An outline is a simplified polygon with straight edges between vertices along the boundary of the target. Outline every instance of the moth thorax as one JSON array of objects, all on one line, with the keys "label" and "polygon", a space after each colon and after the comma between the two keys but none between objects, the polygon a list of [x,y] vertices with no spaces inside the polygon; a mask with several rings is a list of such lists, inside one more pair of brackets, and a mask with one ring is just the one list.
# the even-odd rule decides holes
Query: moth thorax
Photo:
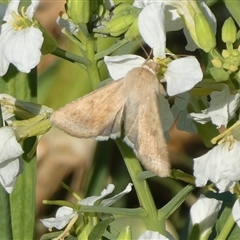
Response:
[{"label": "moth thorax", "polygon": [[160,67],[159,63],[156,62],[152,60],[148,60],[145,64],[146,68],[147,67],[155,73],[153,74],[157,74],[159,71]]}]

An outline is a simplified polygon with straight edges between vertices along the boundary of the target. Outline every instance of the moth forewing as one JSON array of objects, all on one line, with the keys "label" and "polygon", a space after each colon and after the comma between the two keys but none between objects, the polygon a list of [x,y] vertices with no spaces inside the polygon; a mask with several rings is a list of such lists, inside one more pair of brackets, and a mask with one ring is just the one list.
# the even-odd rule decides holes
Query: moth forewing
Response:
[{"label": "moth forewing", "polygon": [[[166,142],[162,128],[159,105],[159,96],[161,93],[160,84],[155,74],[147,68],[135,68],[128,73],[124,80],[124,89],[128,97],[125,108],[125,117],[124,122],[125,136],[124,141],[133,148],[137,156],[146,168],[151,171],[160,176],[167,176],[170,170],[170,166]],[[135,86],[129,90],[129,86]]]},{"label": "moth forewing", "polygon": [[110,137],[111,138],[115,138],[120,136],[121,132],[121,127],[124,107],[123,84],[123,80],[118,80],[106,85],[101,88],[66,105],[53,113],[50,120],[57,127],[67,133],[73,136],[81,138],[90,138],[92,137],[97,138],[100,140],[106,140]]},{"label": "moth forewing", "polygon": [[82,138],[88,138],[93,137],[98,140],[107,140],[109,137],[114,139],[120,136],[122,124],[124,126],[125,136],[124,140],[129,146],[133,148],[135,153],[144,166],[149,170],[162,177],[168,175],[170,167],[167,148],[161,123],[158,97],[160,93],[160,84],[155,73],[156,62],[151,62],[145,66],[134,68],[128,72],[125,78],[120,80],[115,81],[67,105],[53,113],[51,120],[53,124],[70,135]]}]

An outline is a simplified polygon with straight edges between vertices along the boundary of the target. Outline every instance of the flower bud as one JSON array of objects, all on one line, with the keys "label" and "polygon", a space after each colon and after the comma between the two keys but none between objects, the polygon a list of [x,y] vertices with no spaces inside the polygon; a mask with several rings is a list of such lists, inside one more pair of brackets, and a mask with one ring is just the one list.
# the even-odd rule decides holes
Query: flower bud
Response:
[{"label": "flower bud", "polygon": [[[130,4],[121,4],[113,11],[114,15],[111,20],[107,23],[106,28],[112,36],[118,36],[122,34],[128,30],[131,25],[137,17],[140,11],[140,9],[134,7],[129,5]],[[135,27],[133,25],[133,32],[134,32],[138,35],[140,34],[136,32],[136,28],[138,28],[136,22]],[[132,37],[130,36],[129,36],[130,38]]]},{"label": "flower bud", "polygon": [[131,11],[132,7],[133,8],[130,4],[124,3],[120,4],[113,10],[113,14],[115,17],[118,13],[122,13],[124,11]]},{"label": "flower bud", "polygon": [[211,69],[210,67],[210,72],[215,81],[218,82],[227,81],[229,78],[229,74],[222,68],[212,67]]},{"label": "flower bud", "polygon": [[65,6],[67,14],[71,18],[72,22],[76,24],[81,23],[88,23],[90,19],[91,15],[91,0],[67,0],[67,2]]},{"label": "flower bud", "polygon": [[237,29],[235,24],[232,18],[230,16],[224,23],[222,29],[222,38],[223,42],[228,43],[234,43],[236,41],[237,37]]},{"label": "flower bud", "polygon": [[199,47],[205,51],[206,52],[210,52],[216,45],[216,40],[215,35],[208,22],[203,14],[204,13],[196,13],[194,16],[194,20],[196,29],[196,33],[198,41]]},{"label": "flower bud", "polygon": [[129,28],[125,34],[125,39],[129,41],[133,41],[137,39],[140,35],[139,29],[138,26],[138,18],[135,18],[135,19],[132,24]]},{"label": "flower bud", "polygon": [[129,27],[133,22],[135,20],[135,16],[130,14],[128,15],[119,17],[111,19],[107,24],[106,27],[110,34],[110,35],[114,36],[118,36],[122,34],[127,31]]}]

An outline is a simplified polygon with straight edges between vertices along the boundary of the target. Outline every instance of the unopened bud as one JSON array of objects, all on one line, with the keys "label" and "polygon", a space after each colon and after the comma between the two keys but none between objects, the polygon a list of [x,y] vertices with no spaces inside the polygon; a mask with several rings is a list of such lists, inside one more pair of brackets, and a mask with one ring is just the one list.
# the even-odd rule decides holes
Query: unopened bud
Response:
[{"label": "unopened bud", "polygon": [[222,29],[222,38],[223,42],[228,43],[234,43],[236,41],[237,37],[237,29],[235,24],[232,18],[230,16],[224,23]]},{"label": "unopened bud", "polygon": [[71,19],[73,23],[77,24],[81,23],[85,23],[84,24],[89,22],[91,15],[91,0],[67,0],[66,7],[66,11],[68,15]]},{"label": "unopened bud", "polygon": [[196,29],[196,33],[199,45],[199,47],[205,51],[206,52],[210,52],[216,45],[216,40],[215,35],[211,27],[203,14],[204,13],[196,13],[194,17],[194,20]]}]

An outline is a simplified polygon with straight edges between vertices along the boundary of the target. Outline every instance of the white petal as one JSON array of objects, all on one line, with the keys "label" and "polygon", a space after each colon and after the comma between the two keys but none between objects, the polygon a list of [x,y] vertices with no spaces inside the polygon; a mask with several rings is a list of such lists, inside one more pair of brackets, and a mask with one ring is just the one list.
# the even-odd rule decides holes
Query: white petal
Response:
[{"label": "white petal", "polygon": [[13,191],[13,188],[17,178],[21,171],[20,166],[20,160],[18,159],[10,159],[12,160],[8,160],[2,163],[0,163],[0,183],[9,194]]},{"label": "white petal", "polygon": [[139,8],[143,8],[152,2],[150,1],[152,0],[135,0],[133,4],[133,6]]},{"label": "white petal", "polygon": [[9,62],[2,53],[2,48],[0,45],[0,76],[1,76],[5,75],[8,69],[10,63]]},{"label": "white petal", "polygon": [[167,32],[170,31],[176,31],[182,29],[184,26],[184,24],[176,9],[173,7],[169,5],[166,5],[165,8],[165,28]]},{"label": "white petal", "polygon": [[[4,122],[14,116],[16,115],[10,111],[8,107],[5,107],[7,106],[3,104],[1,107],[2,115],[3,120]],[[3,101],[1,100],[6,101],[4,100],[11,101],[13,104],[16,100],[16,98],[15,98],[10,95],[3,93],[1,94],[0,95],[0,101]]]},{"label": "white petal", "polygon": [[190,113],[189,116],[190,118],[199,123],[204,124],[210,121],[211,119],[207,113],[206,114],[206,110],[204,111],[201,112],[203,113]]},{"label": "white petal", "polygon": [[239,152],[240,146],[240,142],[235,140],[233,147],[230,151],[229,146],[230,143],[226,142],[218,145],[211,150],[207,153],[200,157],[194,159],[194,175],[196,178],[196,186],[205,186],[208,180],[214,183],[220,192],[229,191],[233,187],[236,182],[240,180],[240,157]]},{"label": "white petal", "polygon": [[113,191],[115,187],[113,184],[109,184],[107,187],[107,189],[105,189],[102,191],[100,196],[94,196],[88,197],[79,201],[78,200],[78,204],[88,206],[93,206],[96,201],[103,198],[113,192]]},{"label": "white petal", "polygon": [[146,231],[142,234],[141,235],[138,239],[139,240],[174,240],[174,239],[168,232],[168,237],[166,237],[163,235],[162,235],[158,232],[148,230]]},{"label": "white petal", "polygon": [[21,0],[11,0],[8,4],[3,20],[7,22],[8,21],[12,20],[13,18],[11,14],[13,12],[18,13],[18,9],[20,1]]},{"label": "white petal", "polygon": [[211,27],[214,34],[216,34],[217,27],[217,23],[216,18],[212,11],[211,10],[204,1],[199,1],[198,3],[200,8],[204,15]]},{"label": "white petal", "polygon": [[148,5],[140,12],[138,19],[138,24],[140,33],[144,40],[153,50],[153,55],[158,58],[162,58],[161,59],[166,57],[165,52],[166,42],[165,21],[165,11],[164,4],[162,3],[152,3]]},{"label": "white petal", "polygon": [[68,32],[73,33],[77,33],[79,30],[78,26],[75,24],[71,22],[60,17],[58,17],[56,23],[57,21],[57,24],[61,26],[67,30]]},{"label": "white petal", "polygon": [[239,228],[240,226],[240,200],[238,199],[237,199],[234,204],[232,210],[233,219],[234,219],[238,226]]},{"label": "white petal", "polygon": [[116,195],[110,198],[103,200],[100,205],[101,206],[105,207],[110,206],[121,198],[126,194],[130,192],[132,189],[132,185],[134,184],[130,183],[129,183],[125,189],[123,191]]},{"label": "white petal", "polygon": [[31,6],[30,4],[26,11],[26,14],[29,20],[32,20],[32,18],[39,4],[39,0],[31,0]]},{"label": "white petal", "polygon": [[185,92],[193,88],[196,84],[202,80],[203,74],[199,63],[195,57],[190,56],[188,57],[182,58],[174,60],[169,64],[167,70],[165,74],[165,79],[167,82],[167,92],[169,96],[177,95],[177,94]]},{"label": "white petal", "polygon": [[14,131],[11,127],[3,127],[1,128],[0,129],[0,163],[3,163],[4,161],[18,158],[19,156],[23,154],[23,151],[20,144],[17,142]]},{"label": "white petal", "polygon": [[117,80],[122,78],[125,77],[128,72],[133,68],[142,66],[146,60],[143,58],[139,56],[131,54],[126,54],[128,55],[114,56],[115,57],[106,56],[105,55],[104,60],[106,64],[110,75],[113,79],[113,80]]},{"label": "white petal", "polygon": [[204,239],[204,236],[212,231],[212,227],[213,227],[216,221],[218,214],[219,210],[221,209],[222,201],[221,201],[214,199],[207,198],[203,195],[200,195],[199,199],[193,205],[190,210],[191,225],[193,226],[195,224],[199,224],[200,226],[201,239]]},{"label": "white petal", "polygon": [[45,226],[50,229],[54,227],[58,229],[60,229],[64,228],[77,213],[73,211],[73,209],[69,207],[67,207],[63,206],[65,207],[60,207],[57,211],[55,219],[54,217],[40,220],[43,224]]},{"label": "white petal", "polygon": [[234,95],[230,95],[230,91],[227,85],[224,85],[224,87],[222,91],[213,91],[210,95],[211,99],[210,103],[210,107],[207,109],[207,113],[211,119],[213,124],[214,124],[219,127],[223,126],[222,125],[226,126],[229,121],[235,114],[236,108],[238,108],[239,102],[239,94]]},{"label": "white petal", "polygon": [[0,43],[5,45],[3,51],[3,53],[6,59],[17,67],[19,71],[25,72],[27,73],[39,63],[41,55],[41,51],[40,51],[43,41],[42,33],[39,29],[32,27],[26,28],[20,31],[4,32],[4,28],[6,24],[3,24],[3,31],[0,39]]},{"label": "white petal", "polygon": [[187,45],[186,45],[185,49],[189,51],[194,51],[199,48],[192,38],[189,31],[186,26],[183,28],[183,30],[184,34],[187,41]]}]

